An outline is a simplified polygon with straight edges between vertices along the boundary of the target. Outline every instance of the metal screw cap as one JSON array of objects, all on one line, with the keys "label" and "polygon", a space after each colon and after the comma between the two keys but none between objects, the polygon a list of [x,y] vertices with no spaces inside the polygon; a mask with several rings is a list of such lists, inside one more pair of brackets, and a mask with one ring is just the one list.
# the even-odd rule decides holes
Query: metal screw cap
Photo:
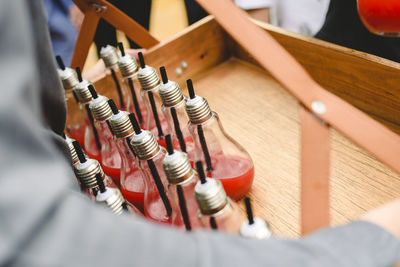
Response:
[{"label": "metal screw cap", "polygon": [[106,46],[101,48],[100,53],[100,57],[104,62],[104,63],[107,68],[112,67],[112,66],[117,64],[118,63],[118,59],[119,57],[116,48],[110,45],[108,45]]},{"label": "metal screw cap", "polygon": [[212,112],[206,99],[200,96],[196,96],[192,99],[187,99],[185,107],[187,113],[191,123],[194,124],[198,124],[202,123],[206,121],[210,118],[212,117]]},{"label": "metal screw cap", "polygon": [[161,98],[164,105],[164,106],[168,107],[172,107],[176,105],[185,99],[181,91],[178,83],[173,81],[168,81],[166,84],[162,83],[161,84],[159,88],[159,94]]},{"label": "metal screw cap", "polygon": [[96,121],[105,121],[109,119],[110,119],[113,114],[111,109],[107,101],[110,100],[106,97],[101,95],[98,95],[98,97],[93,99],[90,103],[89,107],[93,114]]},{"label": "metal screw cap", "polygon": [[74,89],[74,91],[75,91],[79,101],[81,104],[85,104],[89,103],[92,99],[92,96],[88,87],[88,86],[92,84],[88,81],[86,80],[82,80],[84,81],[78,83]]},{"label": "metal screw cap", "polygon": [[228,198],[222,184],[219,180],[209,178],[205,178],[207,182],[203,184],[199,181],[195,187],[195,197],[199,207],[202,214],[207,215],[213,215],[217,213],[223,209],[229,203]]},{"label": "metal screw cap", "polygon": [[73,163],[74,164],[76,164],[79,160],[78,156],[73,145],[73,141],[74,141],[76,140],[69,138],[67,135],[66,138],[66,142],[69,148],[71,155]]},{"label": "metal screw cap", "polygon": [[131,140],[131,144],[137,156],[140,160],[148,160],[156,156],[160,150],[161,149],[154,136],[152,132],[145,130],[141,130],[143,131],[139,134],[135,134],[133,135]]},{"label": "metal screw cap", "polygon": [[239,234],[244,237],[256,239],[267,239],[271,237],[272,233],[268,225],[263,219],[255,217],[254,219],[254,223],[250,225],[248,221],[247,221],[243,223],[240,229]]},{"label": "metal screw cap", "polygon": [[133,134],[134,130],[131,122],[129,118],[129,113],[125,111],[121,111],[116,114],[112,115],[109,121],[113,134],[118,138],[125,138]]},{"label": "metal screw cap", "polygon": [[145,90],[154,90],[152,89],[158,90],[158,88],[160,84],[160,80],[158,75],[155,69],[151,67],[146,65],[144,68],[139,68],[138,75],[138,79],[142,89]]},{"label": "metal screw cap", "polygon": [[73,69],[69,68],[65,68],[65,70],[59,69],[57,70],[60,78],[61,79],[64,90],[70,90],[74,88],[79,82],[75,71]]},{"label": "metal screw cap", "polygon": [[123,203],[125,203],[126,202],[121,193],[118,189],[114,188],[106,187],[106,191],[104,193],[98,192],[95,199],[97,203],[101,204],[109,208],[114,214],[119,215],[123,213]]},{"label": "metal screw cap", "polygon": [[179,151],[174,150],[174,153],[170,155],[168,153],[165,157],[163,161],[163,168],[166,174],[168,180],[170,184],[177,185],[184,182],[193,176],[194,172],[188,159],[186,153]]},{"label": "metal screw cap", "polygon": [[97,160],[91,159],[87,159],[87,161],[83,163],[79,162],[76,167],[75,169],[75,173],[77,177],[84,186],[88,189],[94,188],[97,187],[96,174],[101,173],[102,177],[104,177],[105,176],[100,164]]},{"label": "metal screw cap", "polygon": [[137,62],[135,58],[130,55],[126,54],[126,55],[119,58],[118,63],[119,68],[123,77],[131,77],[137,74],[139,68]]}]

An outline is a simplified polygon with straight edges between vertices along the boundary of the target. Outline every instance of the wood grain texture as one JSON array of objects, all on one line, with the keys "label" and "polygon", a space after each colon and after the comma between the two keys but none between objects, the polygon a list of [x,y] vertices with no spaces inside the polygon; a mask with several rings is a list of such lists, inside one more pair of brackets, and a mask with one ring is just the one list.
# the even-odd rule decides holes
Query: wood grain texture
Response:
[{"label": "wood grain texture", "polygon": [[[299,200],[300,196],[299,185],[300,153],[299,149],[300,145],[298,102],[264,71],[246,62],[233,58],[203,73],[195,76],[194,83],[197,93],[207,98],[211,106],[219,114],[225,130],[246,148],[254,160],[256,175],[254,185],[249,195],[253,200],[255,214],[270,221],[274,232],[280,235],[295,237],[300,234],[299,219]],[[361,149],[333,130],[331,136],[331,214],[332,224],[336,225],[355,219],[367,210],[400,196],[400,176],[395,173]]]},{"label": "wood grain texture", "polygon": [[[400,91],[400,64],[395,62],[362,52],[340,46],[313,38],[290,32],[280,28],[265,23],[254,21],[261,27],[267,31],[289,52],[299,61],[312,77],[316,81],[327,90],[365,112],[394,131],[400,134]],[[253,59],[239,45],[229,38],[229,45],[233,54],[238,57],[256,64],[259,64]]]},{"label": "wood grain texture", "polygon": [[[197,73],[203,72],[229,58],[229,51],[226,40],[226,36],[222,30],[215,21],[210,17],[208,17],[192,25],[177,35],[157,45],[146,52],[145,57],[146,64],[156,68],[158,73],[160,67],[165,65],[169,80],[177,81],[181,84],[185,84],[185,80]],[[105,95],[109,94],[110,77],[100,76],[95,82],[95,86]],[[176,72],[176,68],[181,68],[183,74],[179,75]],[[187,64],[187,68],[182,68],[181,64],[184,60]]]}]

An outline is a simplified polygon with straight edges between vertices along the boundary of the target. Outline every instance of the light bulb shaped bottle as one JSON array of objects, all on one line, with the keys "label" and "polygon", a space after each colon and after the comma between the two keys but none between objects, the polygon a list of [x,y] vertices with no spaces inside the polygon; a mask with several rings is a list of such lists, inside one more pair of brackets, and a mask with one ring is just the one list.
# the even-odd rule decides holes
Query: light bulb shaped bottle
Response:
[{"label": "light bulb shaped bottle", "polygon": [[145,105],[147,112],[147,116],[145,119],[145,124],[144,128],[152,132],[160,144],[165,147],[165,143],[164,136],[170,133],[169,127],[165,117],[161,109],[162,101],[158,93],[159,88],[161,83],[157,73],[155,69],[149,66],[145,65],[143,55],[140,51],[138,54],[140,62],[140,67],[138,73],[138,78],[141,88],[140,94],[143,101]]},{"label": "light bulb shaped bottle", "polygon": [[92,96],[89,89],[89,86],[92,85],[89,81],[82,79],[81,71],[79,67],[77,67],[76,70],[79,82],[74,89],[75,94],[82,108],[82,112],[85,123],[84,142],[83,147],[89,157],[89,158],[93,158],[101,162],[101,144],[98,131],[95,126],[94,119],[89,106],[92,100]]},{"label": "light bulb shaped bottle", "polygon": [[121,80],[122,78],[121,73],[118,66],[118,62],[119,56],[117,52],[116,48],[110,45],[100,48],[100,57],[103,61],[105,65],[105,69],[104,71],[105,75],[110,77],[113,81],[114,90],[110,90],[110,94],[109,98],[117,100],[117,104],[118,108],[125,111],[129,111],[131,103],[128,92],[121,84]]},{"label": "light bulb shaped bottle", "polygon": [[250,199],[246,196],[245,201],[245,202],[248,220],[245,221],[240,228],[239,233],[243,237],[262,240],[263,239],[267,239],[271,237],[272,233],[267,222],[262,219],[257,217],[253,217],[253,212],[251,206]]},{"label": "light bulb shaped bottle", "polygon": [[85,126],[86,126],[79,102],[75,94],[74,90],[75,86],[79,83],[77,76],[74,70],[65,66],[60,56],[57,56],[56,59],[59,66],[58,73],[62,83],[65,93],[65,97],[67,108],[67,118],[65,132],[72,138],[78,141],[83,144],[84,142],[84,138]]},{"label": "light bulb shaped bottle", "polygon": [[212,178],[206,178],[203,169],[202,164],[199,160],[196,164],[200,180],[195,187],[195,197],[199,207],[198,216],[200,221],[204,228],[210,228],[237,234],[241,225],[241,218],[240,211],[236,203],[231,200],[226,194],[224,189],[220,181]]},{"label": "light bulb shaped bottle", "polygon": [[126,101],[127,102],[128,112],[135,113],[142,128],[145,126],[145,118],[147,118],[147,111],[144,103],[142,98],[140,94],[140,85],[137,76],[139,68],[136,60],[132,55],[126,54],[122,43],[120,42],[118,45],[121,52],[121,56],[118,60],[118,65],[122,76],[121,81],[122,86],[124,91],[131,93]]},{"label": "light bulb shaped bottle", "polygon": [[92,96],[92,100],[89,105],[90,110],[94,118],[95,124],[98,134],[101,146],[101,162],[104,172],[111,177],[115,184],[119,185],[120,180],[121,158],[117,147],[114,141],[113,135],[110,128],[109,123],[113,113],[108,103],[108,98],[104,96],[97,94],[92,84],[88,86],[90,92]]},{"label": "light bulb shaped bottle", "polygon": [[179,226],[184,224],[187,231],[202,227],[197,217],[198,206],[194,194],[194,189],[199,179],[196,171],[193,170],[186,153],[174,150],[172,145],[171,136],[167,134],[166,141],[168,153],[163,160],[163,168],[169,182],[168,191],[172,207],[174,211],[172,218],[172,224]]},{"label": "light bulb shaped bottle", "polygon": [[95,202],[106,207],[111,210],[114,214],[119,215],[125,212],[130,214],[141,215],[141,212],[137,208],[126,201],[118,188],[113,188],[105,186],[105,185],[100,173],[96,174],[96,179],[98,186],[98,190],[96,193]]},{"label": "light bulb shaped bottle", "polygon": [[244,196],[250,189],[254,178],[254,167],[253,162],[249,154],[244,148],[225,132],[220,121],[217,113],[211,110],[206,99],[202,97],[195,95],[191,79],[187,83],[190,96],[186,103],[186,110],[190,120],[188,127],[191,132],[194,139],[196,148],[195,155],[196,160],[202,160],[205,164],[208,177],[214,178],[221,181],[229,197],[235,200],[237,200]]},{"label": "light bulb shaped bottle", "polygon": [[144,180],[145,178],[144,174],[140,168],[132,147],[130,143],[134,132],[128,113],[124,111],[119,111],[113,101],[109,99],[109,104],[113,112],[113,114],[110,120],[110,126],[114,135],[114,139],[120,154],[121,159],[120,182],[119,182],[121,191],[126,200],[137,207],[141,210],[144,210],[144,200],[145,184]]},{"label": "light bulb shaped bottle", "polygon": [[106,175],[101,167],[100,163],[96,160],[88,158],[83,152],[80,145],[78,141],[74,141],[73,144],[74,147],[79,159],[79,161],[77,165],[74,169],[75,174],[81,184],[82,191],[84,191],[91,199],[95,199],[95,192],[97,192],[99,188],[96,179],[96,174],[100,174],[104,182],[107,187],[117,188],[117,187],[110,177]]},{"label": "light bulb shaped bottle", "polygon": [[170,224],[173,216],[173,212],[167,191],[167,186],[168,184],[166,176],[163,170],[162,163],[167,150],[158,144],[152,132],[140,129],[137,119],[132,116],[133,125],[135,132],[131,139],[131,144],[139,161],[139,166],[143,172],[145,177],[144,208],[144,213],[146,217],[154,221],[166,224]]},{"label": "light bulb shaped bottle", "polygon": [[165,68],[161,66],[160,71],[162,78],[162,82],[159,89],[159,94],[162,100],[162,110],[167,121],[170,129],[174,134],[174,144],[177,143],[181,151],[186,153],[192,165],[194,161],[195,146],[193,138],[187,126],[189,122],[185,107],[187,98],[183,95],[180,88],[178,83],[173,81],[168,80],[167,74]]}]

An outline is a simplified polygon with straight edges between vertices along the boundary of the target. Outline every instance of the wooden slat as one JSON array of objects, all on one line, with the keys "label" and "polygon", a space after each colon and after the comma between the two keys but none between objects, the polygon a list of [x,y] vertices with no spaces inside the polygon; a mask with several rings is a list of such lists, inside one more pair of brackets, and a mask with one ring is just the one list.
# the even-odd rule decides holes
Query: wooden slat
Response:
[{"label": "wooden slat", "polygon": [[79,32],[74,51],[71,63],[71,67],[74,68],[79,67],[83,69],[90,47],[93,41],[99,20],[101,14],[97,12],[95,7],[88,7],[86,10],[85,16],[83,20],[82,25]]},{"label": "wooden slat", "polygon": [[[227,47],[226,36],[216,22],[210,16],[194,24],[172,38],[163,42],[149,50],[145,55],[146,64],[156,68],[158,72],[160,66],[165,66],[170,80],[175,80],[181,84],[183,90],[185,87],[185,80],[197,73],[202,72],[220,63],[229,57],[229,51]],[[107,95],[107,93],[110,83],[108,76],[105,81],[104,77],[100,77],[95,83],[96,88],[99,88],[101,92]],[[181,68],[181,65],[184,60],[187,65],[187,69]],[[176,68],[182,69],[182,74],[177,76]]]},{"label": "wooden slat", "polygon": [[[150,48],[154,46],[160,42],[154,37],[142,26],[134,20],[124,13],[108,2],[104,0],[100,3],[106,6],[106,10],[104,12],[102,16],[103,18],[117,29],[123,32],[133,41],[140,46],[144,48]],[[134,5],[134,3],[131,4]]]}]

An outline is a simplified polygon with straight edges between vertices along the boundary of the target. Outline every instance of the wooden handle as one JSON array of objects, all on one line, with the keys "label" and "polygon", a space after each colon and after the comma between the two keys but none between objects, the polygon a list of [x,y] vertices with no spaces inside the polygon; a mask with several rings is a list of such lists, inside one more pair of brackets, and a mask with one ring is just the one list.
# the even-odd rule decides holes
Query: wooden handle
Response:
[{"label": "wooden handle", "polygon": [[106,0],[72,0],[85,15],[85,17],[80,30],[74,52],[71,64],[71,67],[75,67],[79,66],[82,67],[85,62],[90,46],[93,41],[94,36],[100,18],[103,18],[117,29],[123,32],[132,40],[143,48],[149,48],[159,43],[159,41],[154,37],[143,27]]}]

